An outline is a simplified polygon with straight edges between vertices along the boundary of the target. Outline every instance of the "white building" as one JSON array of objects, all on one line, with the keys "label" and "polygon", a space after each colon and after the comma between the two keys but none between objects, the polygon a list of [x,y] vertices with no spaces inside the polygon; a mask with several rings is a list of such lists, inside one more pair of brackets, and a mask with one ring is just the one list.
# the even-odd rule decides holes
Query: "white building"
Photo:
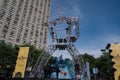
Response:
[{"label": "white building", "polygon": [[0,0],[0,41],[4,41],[6,43],[10,45],[20,45],[25,43],[29,43],[36,46],[37,49],[45,47],[47,42],[47,35],[48,29],[43,24],[44,22],[48,22],[50,13],[51,0]]}]

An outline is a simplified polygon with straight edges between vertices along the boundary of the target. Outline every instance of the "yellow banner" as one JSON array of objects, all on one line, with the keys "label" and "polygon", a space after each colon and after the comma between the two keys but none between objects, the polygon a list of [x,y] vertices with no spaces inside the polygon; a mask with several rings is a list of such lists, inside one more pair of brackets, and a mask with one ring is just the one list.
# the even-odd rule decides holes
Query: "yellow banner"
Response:
[{"label": "yellow banner", "polygon": [[20,77],[18,78],[24,78],[25,71],[26,67],[27,59],[28,59],[29,47],[20,47],[19,52],[17,58],[15,69],[13,73],[13,76],[11,77],[18,77],[16,78]]},{"label": "yellow banner", "polygon": [[112,44],[110,48],[112,51],[111,56],[112,54],[113,58],[112,60],[115,64],[113,66],[114,69],[115,67],[116,71],[114,72],[114,76],[115,80],[120,80],[120,44]]}]

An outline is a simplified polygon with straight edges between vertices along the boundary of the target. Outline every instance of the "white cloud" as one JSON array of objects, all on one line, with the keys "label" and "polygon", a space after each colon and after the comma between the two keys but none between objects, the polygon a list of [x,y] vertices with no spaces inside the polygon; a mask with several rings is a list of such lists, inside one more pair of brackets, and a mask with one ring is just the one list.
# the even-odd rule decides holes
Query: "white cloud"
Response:
[{"label": "white cloud", "polygon": [[[96,48],[92,49],[92,46],[91,48],[87,49],[89,48],[82,49],[84,48],[77,48],[77,50],[78,50],[80,54],[82,54],[86,53],[95,57],[96,58],[101,56],[99,55],[102,55],[101,51],[99,50],[101,49],[94,49]],[[53,54],[53,56],[58,57],[61,55],[63,55],[64,60],[65,58],[69,58],[72,59],[72,58],[69,52],[65,50],[56,50]]]},{"label": "white cloud", "polygon": [[86,49],[80,48],[79,51],[81,54],[85,54],[86,53],[95,57],[95,58],[100,57],[101,54],[102,56],[100,49],[98,48],[99,49],[93,48],[92,50],[92,47],[88,49],[86,46]]},{"label": "white cloud", "polygon": [[81,20],[83,18],[83,14],[80,9],[78,5],[77,4],[73,4],[75,5],[69,6],[70,7],[63,9],[65,10],[64,13],[65,11],[64,15],[67,16],[75,16],[80,18]]},{"label": "white cloud", "polygon": [[90,43],[90,45],[86,45],[82,46],[82,45],[77,47],[79,47],[79,52],[82,53],[87,53],[94,56],[94,57],[98,57],[103,54],[101,52],[100,50],[105,48],[108,43],[116,43],[116,42],[120,43],[120,36],[119,35],[111,34],[112,35],[108,34],[110,35],[106,34],[104,35],[102,35],[95,38],[97,39],[92,40]]},{"label": "white cloud", "polygon": [[102,34],[101,32],[101,35],[99,35],[93,38],[94,39],[89,39],[89,41],[88,42],[84,41],[81,41],[80,39],[80,41],[76,43],[76,45],[78,48],[79,52],[83,54],[83,53],[87,53],[94,56],[94,57],[98,57],[102,54],[100,50],[102,49],[106,49],[105,48],[108,43],[113,43],[117,42],[120,43],[120,36],[113,33],[109,34],[111,33],[107,34],[106,32],[106,34],[104,33]]},{"label": "white cloud", "polygon": [[[107,21],[106,17],[104,18],[100,16],[95,16],[98,17],[94,20],[98,20],[99,23],[96,23],[100,25],[97,27],[102,26],[100,27],[101,31],[99,34],[97,32],[97,36],[91,35],[89,36],[95,36],[91,38],[93,39],[87,39],[89,40],[88,42],[85,40],[82,41],[82,39],[78,40],[81,41],[86,44],[82,45],[80,44],[81,42],[78,43],[77,46],[80,53],[87,53],[96,57],[99,57],[101,54],[100,49],[106,48],[104,47],[109,43],[119,42],[120,44],[120,35],[117,35],[114,33],[116,31],[117,31],[115,27],[112,26],[117,26],[113,24],[102,19],[106,19]],[[76,16],[83,20],[84,18],[84,21],[82,21],[82,25],[83,23],[85,28],[85,26],[91,27],[90,24],[91,24],[90,21],[92,21],[92,17],[90,20],[90,14],[87,18],[86,16],[81,10],[79,6],[80,5],[75,2],[77,1],[70,1],[70,3],[69,3],[68,2],[66,7],[66,5],[62,5],[64,6],[63,11],[64,15],[67,16]],[[58,18],[58,15],[57,15],[59,11],[58,12],[56,6],[54,6],[54,10],[51,11],[54,11],[50,14],[52,14],[51,16],[55,18],[56,18],[56,15]],[[63,52],[60,51],[59,53],[59,51],[54,54],[57,56],[59,56],[61,54],[66,55],[63,57],[68,57],[71,55],[66,54],[68,53],[63,51]],[[110,30],[112,29],[113,30],[110,32],[106,31],[109,30],[107,26],[109,26]],[[69,6],[67,5],[69,4],[70,5]],[[81,45],[79,46],[78,44],[79,44]],[[103,31],[102,29],[103,27]],[[113,33],[112,31],[113,31],[114,31]]]},{"label": "white cloud", "polygon": [[[90,55],[92,55],[97,58],[98,56],[99,58],[102,54],[102,52],[100,50],[105,48],[108,43],[110,43],[119,42],[120,44],[120,37],[117,35],[110,34],[112,35],[108,35],[100,36],[95,39],[93,39],[95,40],[91,42],[91,45],[86,45],[82,46],[84,45],[79,46],[80,44],[79,45],[75,45],[77,48],[80,54],[82,54],[86,53]],[[62,51],[57,50],[53,55],[59,57],[61,55],[63,55],[63,58],[70,58],[71,60],[71,55],[65,50],[66,51],[62,50]]]}]

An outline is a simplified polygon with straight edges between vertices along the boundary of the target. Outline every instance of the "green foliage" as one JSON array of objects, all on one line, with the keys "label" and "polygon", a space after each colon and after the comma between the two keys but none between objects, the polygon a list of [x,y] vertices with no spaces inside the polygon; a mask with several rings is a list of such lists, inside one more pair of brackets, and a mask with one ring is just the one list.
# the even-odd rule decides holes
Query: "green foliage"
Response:
[{"label": "green foliage", "polygon": [[40,49],[41,50],[36,49],[33,45],[27,44],[22,45],[18,46],[16,45],[13,47],[8,45],[4,43],[0,43],[0,63],[1,69],[4,69],[8,66],[6,65],[10,65],[10,67],[14,68],[16,63],[18,53],[19,49],[19,47],[29,47],[30,49],[29,48],[29,53],[27,63],[28,63],[27,66],[33,66],[42,52],[44,50]]},{"label": "green foliage", "polygon": [[89,55],[86,53],[82,55],[83,58],[85,62],[89,62],[92,63],[96,60],[95,59],[92,55]]},{"label": "green foliage", "polygon": [[16,49],[9,46],[3,43],[0,43],[0,63],[2,67],[2,68],[6,68],[7,64],[8,65],[12,66],[13,64],[14,62],[15,64],[17,53]]},{"label": "green foliage", "polygon": [[[34,46],[29,44],[25,44],[20,46],[14,45],[16,46],[12,47],[4,43],[0,43],[0,71],[5,69],[7,66],[8,65],[10,65],[11,68],[14,68],[15,66],[16,61],[19,49],[19,47],[29,47],[30,49],[29,48],[29,53],[27,63],[27,67],[33,67],[37,60],[38,60],[39,56],[44,56],[41,54],[43,51],[43,49],[39,49],[39,50],[34,47]],[[107,67],[110,67],[108,61],[110,61],[108,57],[109,57],[109,54],[105,55],[107,54],[104,54],[101,56],[97,58],[94,58],[93,56],[86,53],[82,55],[83,58],[85,62],[89,62],[90,64],[90,69],[92,74],[92,69],[96,67],[97,69],[98,67],[99,72],[107,73],[107,70],[110,69],[112,69]],[[51,57],[49,61],[49,63],[55,62],[54,61],[54,57]]]},{"label": "green foliage", "polygon": [[95,61],[94,62],[94,67],[96,67],[100,70],[99,71],[106,73],[107,71],[107,65],[108,67],[107,62],[106,56],[103,55],[98,58],[97,57]]},{"label": "green foliage", "polygon": [[33,67],[36,62],[43,51],[43,49],[39,49],[39,50],[35,48],[35,46],[28,44],[23,44],[25,45],[20,45],[20,47],[29,47],[29,53],[27,63],[27,67]]},{"label": "green foliage", "polygon": [[82,55],[82,56],[84,60],[84,62],[89,62],[90,66],[90,70],[92,73],[92,69],[93,69],[95,64],[94,63],[95,59],[96,60],[93,56],[86,53]]},{"label": "green foliage", "polygon": [[101,56],[97,58],[93,57],[93,56],[86,53],[82,55],[83,58],[85,62],[89,62],[90,64],[90,69],[91,73],[93,73],[92,70],[94,68],[98,68],[99,72],[107,73],[107,71],[109,64],[107,62],[107,58],[105,54],[104,54]]}]

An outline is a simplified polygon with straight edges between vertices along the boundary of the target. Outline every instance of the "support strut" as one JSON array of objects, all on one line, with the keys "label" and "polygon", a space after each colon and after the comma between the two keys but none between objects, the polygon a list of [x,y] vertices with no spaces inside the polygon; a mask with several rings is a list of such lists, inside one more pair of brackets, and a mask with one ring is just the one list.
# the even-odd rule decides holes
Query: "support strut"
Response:
[{"label": "support strut", "polygon": [[[82,57],[79,52],[76,48],[73,43],[76,42],[77,38],[78,40],[79,34],[79,29],[78,18],[76,17],[62,17],[58,18],[53,21],[46,23],[44,24],[48,27],[52,40],[53,43],[46,48],[43,52],[41,56],[40,55],[36,63],[32,69],[30,76],[35,77],[42,78],[44,70],[43,72],[43,70],[46,65],[48,61],[52,55],[57,49],[61,50],[65,50],[66,49],[72,57],[73,59],[74,64],[79,64],[80,66],[80,71],[78,72],[82,72],[83,76],[84,75],[86,71],[85,70],[85,66],[84,62],[85,63]],[[65,31],[66,35],[66,36],[61,38],[60,36],[59,38],[58,34],[61,34],[61,32],[57,32],[56,30],[59,24],[63,24],[63,23],[67,25],[68,26],[62,25],[64,26],[59,26],[59,27],[63,29],[62,31]]]}]

